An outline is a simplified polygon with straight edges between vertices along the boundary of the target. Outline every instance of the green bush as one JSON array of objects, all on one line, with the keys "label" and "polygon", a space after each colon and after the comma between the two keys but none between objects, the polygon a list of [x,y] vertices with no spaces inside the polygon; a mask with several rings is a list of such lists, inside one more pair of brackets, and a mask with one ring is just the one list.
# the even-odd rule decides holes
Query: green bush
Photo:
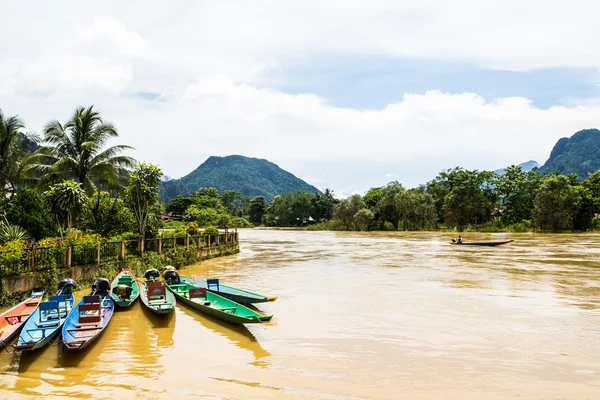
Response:
[{"label": "green bush", "polygon": [[208,226],[202,231],[201,236],[204,237],[210,235],[217,235],[220,233],[218,229],[213,226]]},{"label": "green bush", "polygon": [[383,230],[386,231],[395,231],[394,226],[391,222],[387,221],[385,221],[383,225]]}]

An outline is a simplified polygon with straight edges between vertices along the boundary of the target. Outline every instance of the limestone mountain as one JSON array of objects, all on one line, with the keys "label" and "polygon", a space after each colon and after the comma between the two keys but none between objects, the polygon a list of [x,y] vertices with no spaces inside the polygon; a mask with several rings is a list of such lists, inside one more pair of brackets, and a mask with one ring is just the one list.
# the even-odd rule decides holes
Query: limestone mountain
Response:
[{"label": "limestone mountain", "polygon": [[548,174],[556,172],[566,175],[576,173],[579,179],[585,179],[590,172],[594,172],[600,169],[600,130],[596,129],[586,129],[577,132],[569,138],[562,138],[558,140],[553,149],[548,160],[540,169],[541,174]]}]

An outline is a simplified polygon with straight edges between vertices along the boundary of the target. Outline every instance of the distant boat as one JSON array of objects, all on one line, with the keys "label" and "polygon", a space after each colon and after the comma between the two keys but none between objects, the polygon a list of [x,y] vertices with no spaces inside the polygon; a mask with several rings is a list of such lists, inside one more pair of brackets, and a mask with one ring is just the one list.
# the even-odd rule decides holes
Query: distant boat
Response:
[{"label": "distant boat", "polygon": [[82,300],[78,303],[68,317],[62,328],[63,343],[66,349],[71,350],[80,350],[86,347],[101,334],[111,320],[114,310],[115,305],[110,295],[110,283],[107,279],[99,278],[94,283],[92,287],[93,291],[88,296],[83,296]]},{"label": "distant boat", "polygon": [[251,304],[256,303],[271,302],[275,301],[278,297],[269,297],[241,289],[221,284],[218,279],[205,279],[202,277],[196,277],[192,278],[181,276],[180,278],[181,282],[186,283],[205,288],[211,292],[241,304]]},{"label": "distant boat", "polygon": [[73,308],[74,302],[74,297],[72,293],[72,289],[76,288],[76,282],[72,279],[68,278],[60,281],[58,287],[59,291],[56,295],[52,296],[45,302],[40,303],[39,307],[33,312],[25,324],[16,344],[13,346],[16,351],[32,351],[43,347],[59,334],[64,323]]},{"label": "distant boat", "polygon": [[140,297],[143,304],[151,311],[157,314],[165,314],[170,313],[174,309],[176,302],[175,296],[167,288],[164,282],[155,280],[160,277],[160,272],[155,269],[149,269],[144,274],[146,281],[141,284],[140,291]]},{"label": "distant boat", "polygon": [[139,297],[139,287],[136,278],[129,269],[123,269],[114,279],[111,284],[111,296],[115,303],[117,305],[121,307],[128,307]]},{"label": "distant boat", "polygon": [[18,335],[23,326],[30,316],[38,307],[45,292],[32,292],[31,296],[27,299],[0,315],[0,349],[4,347]]},{"label": "distant boat", "polygon": [[459,243],[454,241],[449,243],[453,245],[476,246],[497,246],[502,245],[513,242],[515,240],[507,240],[509,241],[483,242],[465,242]]},{"label": "distant boat", "polygon": [[245,306],[206,290],[206,288],[201,288],[191,284],[181,282],[178,273],[172,270],[165,270],[162,276],[168,287],[178,300],[201,312],[230,323],[236,324],[255,323],[259,323],[269,321],[273,315],[263,315]]}]

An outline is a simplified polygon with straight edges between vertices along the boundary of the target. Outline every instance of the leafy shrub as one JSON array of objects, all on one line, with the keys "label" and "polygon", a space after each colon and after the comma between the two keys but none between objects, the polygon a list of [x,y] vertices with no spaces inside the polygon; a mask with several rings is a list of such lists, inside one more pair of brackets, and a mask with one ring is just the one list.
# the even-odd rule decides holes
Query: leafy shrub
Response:
[{"label": "leafy shrub", "polygon": [[189,222],[185,229],[186,233],[192,236],[195,236],[199,234],[200,230],[198,224],[195,222]]},{"label": "leafy shrub", "polygon": [[383,225],[383,230],[386,231],[395,231],[394,226],[391,222],[387,221],[385,221]]},{"label": "leafy shrub", "polygon": [[218,229],[213,226],[208,226],[202,231],[201,236],[204,237],[210,235],[217,235],[220,233]]}]

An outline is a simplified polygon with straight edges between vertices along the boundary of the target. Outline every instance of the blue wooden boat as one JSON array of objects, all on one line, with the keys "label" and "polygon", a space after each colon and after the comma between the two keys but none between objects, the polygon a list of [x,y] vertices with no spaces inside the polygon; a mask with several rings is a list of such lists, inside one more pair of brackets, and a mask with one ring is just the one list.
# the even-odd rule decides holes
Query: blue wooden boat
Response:
[{"label": "blue wooden boat", "polygon": [[241,304],[251,304],[256,303],[271,302],[275,301],[278,297],[269,297],[241,289],[221,284],[218,279],[205,279],[202,277],[193,277],[193,278],[181,276],[179,280],[183,283],[190,284],[200,288],[205,288],[210,292],[214,293]]},{"label": "blue wooden boat", "polygon": [[18,339],[17,344],[13,345],[15,351],[32,351],[43,347],[59,334],[64,323],[73,308],[74,302],[74,297],[72,293],[72,289],[76,288],[76,282],[69,278],[60,281],[58,287],[59,291],[56,295],[52,296],[45,302],[40,303],[38,307],[31,315],[25,324]]},{"label": "blue wooden boat", "polygon": [[92,287],[93,291],[82,299],[74,308],[64,324],[62,329],[63,343],[66,349],[71,350],[80,350],[85,348],[99,336],[107,326],[111,319],[114,311],[115,306],[110,294],[110,283],[107,279],[101,278],[95,281]]}]

